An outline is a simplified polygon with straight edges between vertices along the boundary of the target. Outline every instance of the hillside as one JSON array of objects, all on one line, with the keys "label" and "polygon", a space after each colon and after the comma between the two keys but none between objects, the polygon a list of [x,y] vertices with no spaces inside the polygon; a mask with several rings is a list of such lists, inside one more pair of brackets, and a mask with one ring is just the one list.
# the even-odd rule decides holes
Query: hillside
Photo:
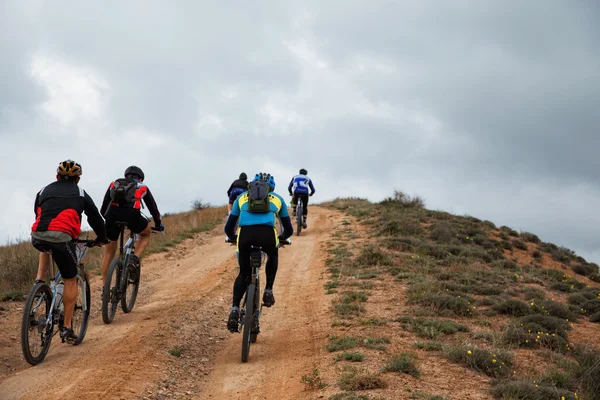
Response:
[{"label": "hillside", "polygon": [[[0,398],[38,398],[43,392],[48,398],[201,399],[306,399],[325,398],[333,400],[398,399],[442,400],[447,399],[600,399],[600,278],[597,267],[565,248],[542,242],[536,235],[495,226],[492,222],[426,209],[421,199],[398,194],[377,204],[363,199],[338,199],[310,208],[310,227],[280,252],[280,266],[275,285],[276,305],[261,316],[261,333],[246,365],[239,362],[241,338],[224,330],[232,284],[237,272],[234,250],[223,243],[224,207],[168,216],[169,236],[153,235],[153,254],[143,262],[141,291],[134,311],[126,315],[119,313],[111,326],[103,325],[98,313],[99,286],[93,273],[92,318],[86,340],[75,349],[55,341],[45,362],[32,368],[22,360],[18,340],[21,301],[0,302]],[[45,387],[66,374],[74,377],[78,393]],[[25,244],[0,250],[0,257],[25,260]],[[4,289],[27,288],[31,278],[5,280],[6,273],[0,282]],[[97,253],[87,263],[97,263]]]},{"label": "hillside", "polygon": [[337,230],[329,247],[328,270],[331,276],[325,290],[330,294],[334,313],[328,347],[337,364],[321,372],[327,382],[338,384],[332,399],[410,398],[415,399],[479,399],[490,398],[521,399],[600,399],[600,278],[597,265],[588,262],[567,249],[543,242],[534,234],[495,226],[492,222],[424,209],[422,200],[398,193],[376,205],[361,199],[338,199],[325,206],[347,213],[348,217]]}]

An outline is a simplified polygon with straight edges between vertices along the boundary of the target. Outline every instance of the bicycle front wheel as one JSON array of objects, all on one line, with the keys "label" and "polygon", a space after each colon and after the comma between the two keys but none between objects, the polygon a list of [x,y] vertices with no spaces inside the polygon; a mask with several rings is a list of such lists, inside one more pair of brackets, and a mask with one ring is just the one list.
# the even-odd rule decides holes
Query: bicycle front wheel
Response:
[{"label": "bicycle front wheel", "polygon": [[102,304],[102,316],[104,324],[109,324],[113,321],[120,298],[121,294],[121,286],[120,288],[121,278],[122,264],[121,260],[117,258],[112,261],[108,270],[103,289]]},{"label": "bicycle front wheel", "polygon": [[133,309],[136,299],[139,287],[141,264],[140,268],[136,268],[130,264],[124,270],[122,278],[122,282],[121,286],[122,288],[121,307],[124,313],[129,313]]},{"label": "bicycle front wheel", "polygon": [[78,284],[78,293],[76,299],[72,320],[72,326],[76,338],[73,342],[73,345],[79,345],[83,340],[86,333],[89,320],[91,296],[88,278],[86,273],[82,276],[77,276]]},{"label": "bicycle front wheel", "polygon": [[26,361],[32,365],[36,365],[43,361],[48,352],[53,336],[53,322],[51,317],[50,325],[45,324],[49,314],[53,296],[49,286],[45,283],[40,282],[35,285],[30,292],[25,303],[22,319],[21,330],[21,345],[23,354]]},{"label": "bicycle front wheel", "polygon": [[247,289],[246,306],[245,314],[244,319],[244,323],[242,337],[242,362],[247,362],[249,355],[250,345],[251,341],[251,337],[254,326],[255,298],[255,284],[250,284]]}]

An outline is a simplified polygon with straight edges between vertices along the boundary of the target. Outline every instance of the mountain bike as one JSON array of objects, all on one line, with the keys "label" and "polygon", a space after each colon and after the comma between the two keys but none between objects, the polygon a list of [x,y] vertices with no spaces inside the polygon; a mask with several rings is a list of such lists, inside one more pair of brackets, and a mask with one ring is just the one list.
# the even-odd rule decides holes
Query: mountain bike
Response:
[{"label": "mountain bike", "polygon": [[[64,321],[63,294],[64,284],[60,271],[55,274],[55,263],[52,257],[51,264],[53,278],[50,281],[50,285],[44,282],[39,282],[35,284],[28,295],[23,312],[21,327],[21,347],[25,360],[32,365],[36,365],[42,362],[48,353],[53,336],[62,329]],[[90,290],[88,278],[82,261],[90,247],[94,246],[95,240],[84,240],[76,239],[76,255],[78,263],[78,271],[76,276],[78,289],[72,320],[72,328],[76,337],[71,344],[78,345],[83,341],[87,330],[90,310]]]},{"label": "mountain bike", "polygon": [[[248,285],[240,310],[240,315],[238,332],[242,331],[242,362],[247,362],[251,343],[255,343],[260,332],[259,323],[263,305],[260,302],[260,287],[259,270],[262,264],[266,262],[267,257],[260,246],[251,246],[252,250],[250,257],[250,261],[252,269],[251,281]],[[280,248],[292,243],[289,239],[285,241],[280,241]],[[226,242],[235,245],[235,242],[230,241],[227,237]]]},{"label": "mountain bike", "polygon": [[[131,262],[131,256],[135,248],[135,244],[139,238],[139,234],[135,234],[130,230],[128,240],[124,243],[125,233],[125,228],[129,229],[126,222],[115,222],[120,231],[119,236],[119,256],[112,261],[107,272],[106,279],[104,283],[102,295],[102,319],[105,324],[109,324],[113,321],[119,302],[123,313],[129,313],[133,308],[136,300],[139,287],[141,271],[141,266],[133,266]],[[153,234],[159,230],[154,227],[152,227]]]}]

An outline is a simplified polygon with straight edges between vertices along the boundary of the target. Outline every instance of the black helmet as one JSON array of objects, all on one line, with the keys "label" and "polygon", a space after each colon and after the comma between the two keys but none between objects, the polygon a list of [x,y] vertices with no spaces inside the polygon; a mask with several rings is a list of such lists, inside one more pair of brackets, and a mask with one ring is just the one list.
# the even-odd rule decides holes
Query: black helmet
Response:
[{"label": "black helmet", "polygon": [[305,175],[307,175],[307,170],[303,168],[299,170],[299,173]]},{"label": "black helmet", "polygon": [[240,180],[247,180],[247,176],[246,173],[242,172],[239,177]]},{"label": "black helmet", "polygon": [[125,171],[124,176],[126,177],[129,175],[133,175],[138,176],[141,181],[143,181],[145,177],[143,172],[140,167],[134,166],[129,166]]}]

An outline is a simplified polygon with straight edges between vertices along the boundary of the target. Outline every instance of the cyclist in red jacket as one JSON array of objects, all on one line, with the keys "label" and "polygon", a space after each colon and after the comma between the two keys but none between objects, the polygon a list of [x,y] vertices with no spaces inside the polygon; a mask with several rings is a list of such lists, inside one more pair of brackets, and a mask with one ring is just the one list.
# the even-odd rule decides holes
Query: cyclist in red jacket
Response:
[{"label": "cyclist in red jacket", "polygon": [[60,163],[57,169],[56,181],[42,188],[36,196],[34,207],[36,219],[32,227],[31,240],[34,247],[40,251],[38,272],[35,283],[44,281],[51,262],[50,251],[64,280],[63,302],[64,306],[64,322],[60,334],[61,338],[69,343],[75,338],[72,328],[72,317],[78,288],[76,279],[78,266],[74,239],[78,238],[81,232],[81,213],[85,212],[89,224],[97,235],[96,244],[104,244],[106,240],[104,222],[96,206],[90,196],[78,185],[82,171],[81,165],[71,160],[67,160]]}]

